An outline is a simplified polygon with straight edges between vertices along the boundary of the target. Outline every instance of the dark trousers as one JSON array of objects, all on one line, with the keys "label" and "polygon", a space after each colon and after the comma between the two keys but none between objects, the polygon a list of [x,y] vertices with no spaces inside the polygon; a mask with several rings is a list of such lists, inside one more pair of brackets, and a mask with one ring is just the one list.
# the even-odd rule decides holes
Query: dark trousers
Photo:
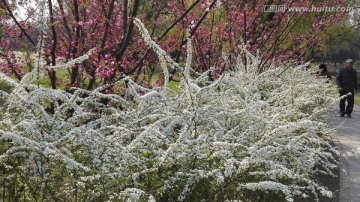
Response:
[{"label": "dark trousers", "polygon": [[[354,92],[348,91],[342,91],[341,93],[340,91],[340,96],[347,95],[345,94],[351,93],[351,95],[349,95],[344,98],[340,100],[340,106],[339,104],[340,109],[340,113],[343,114],[351,114],[353,110],[354,102]],[[347,105],[345,108],[346,102],[347,100]]]}]

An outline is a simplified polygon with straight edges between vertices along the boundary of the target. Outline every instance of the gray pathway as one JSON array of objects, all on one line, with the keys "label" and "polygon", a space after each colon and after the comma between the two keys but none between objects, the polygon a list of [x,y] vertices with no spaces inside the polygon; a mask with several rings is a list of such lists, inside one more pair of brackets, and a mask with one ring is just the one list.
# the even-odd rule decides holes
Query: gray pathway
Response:
[{"label": "gray pathway", "polygon": [[[360,107],[356,106],[353,111],[352,118],[344,117],[339,117],[338,111],[332,111],[330,117],[329,122],[333,127],[337,128],[337,132],[333,136],[336,145],[340,151],[342,155],[340,158],[340,202],[360,202],[360,149],[356,149],[360,147]],[[343,155],[347,153],[351,155],[344,157]],[[358,154],[354,154],[356,150]]]}]

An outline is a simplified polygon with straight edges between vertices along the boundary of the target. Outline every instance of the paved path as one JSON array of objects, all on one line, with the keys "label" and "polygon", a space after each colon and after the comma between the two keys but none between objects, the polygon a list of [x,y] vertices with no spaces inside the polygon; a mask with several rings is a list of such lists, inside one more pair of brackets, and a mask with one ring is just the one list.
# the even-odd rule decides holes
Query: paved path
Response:
[{"label": "paved path", "polygon": [[[337,128],[337,132],[333,136],[336,145],[340,151],[342,155],[340,158],[340,202],[360,202],[360,149],[356,149],[360,147],[360,107],[356,106],[352,114],[352,118],[344,117],[339,117],[337,110],[332,111],[330,116],[329,121],[331,125]],[[351,155],[347,157],[342,156],[347,153],[350,153]],[[358,154],[354,154],[356,150]]]}]

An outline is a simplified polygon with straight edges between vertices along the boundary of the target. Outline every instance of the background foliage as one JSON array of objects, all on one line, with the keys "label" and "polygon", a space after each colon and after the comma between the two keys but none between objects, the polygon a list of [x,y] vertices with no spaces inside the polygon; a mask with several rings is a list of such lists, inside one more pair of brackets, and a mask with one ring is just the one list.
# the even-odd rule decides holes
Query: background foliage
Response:
[{"label": "background foliage", "polygon": [[[258,51],[262,52],[259,72],[263,71],[273,63],[280,64],[285,62],[284,66],[293,66],[316,57],[324,57],[331,46],[347,39],[352,40],[353,30],[357,29],[357,20],[354,24],[348,20],[352,17],[346,12],[294,12],[286,10],[286,12],[268,11],[266,6],[284,6],[288,8],[325,7],[351,7],[353,3],[340,0],[322,1],[297,0],[287,1],[269,1],[183,0],[174,2],[166,1],[145,1],[141,0],[129,1],[102,0],[92,1],[53,0],[41,1],[35,5],[28,0],[8,2],[4,0],[0,2],[1,44],[0,56],[3,60],[1,66],[3,72],[20,80],[26,72],[36,66],[34,58],[30,56],[37,47],[43,46],[41,54],[46,66],[54,66],[74,59],[84,54],[89,50],[95,48],[89,60],[70,67],[64,72],[48,69],[49,86],[53,88],[64,88],[79,87],[89,90],[95,89],[98,85],[115,82],[126,76],[134,76],[134,80],[145,87],[151,85],[151,77],[161,69],[154,52],[146,47],[144,41],[132,22],[133,17],[141,19],[148,28],[151,36],[169,55],[177,63],[184,63],[186,58],[186,50],[187,30],[190,29],[190,34],[193,41],[193,53],[194,70],[200,73],[212,69],[211,74],[215,77],[230,68],[229,63],[234,63],[241,50],[241,45],[246,44],[249,51],[254,55]],[[25,58],[14,54],[13,49],[28,53]],[[177,69],[171,71],[170,80],[178,80],[172,76],[178,74]],[[118,90],[118,95],[126,92]],[[243,58],[246,67],[246,58],[243,54]],[[108,91],[117,91],[111,87]],[[21,11],[22,15],[15,15]],[[21,4],[23,9],[19,10]]]}]

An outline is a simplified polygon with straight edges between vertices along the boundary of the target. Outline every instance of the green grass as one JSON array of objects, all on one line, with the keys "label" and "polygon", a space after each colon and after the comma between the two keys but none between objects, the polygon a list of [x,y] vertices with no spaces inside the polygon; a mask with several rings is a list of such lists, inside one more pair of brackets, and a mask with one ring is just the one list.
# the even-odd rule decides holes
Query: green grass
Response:
[{"label": "green grass", "polygon": [[[174,77],[172,78],[176,80],[177,81],[170,81],[168,85],[168,87],[176,93],[180,92],[179,91],[178,86],[179,86],[179,82],[178,82],[181,78],[178,74],[178,73],[173,76]],[[155,86],[156,81],[159,75],[163,75],[162,71],[158,70],[159,71],[155,71],[155,72],[152,76],[150,80],[150,86]]]},{"label": "green grass", "polygon": [[355,94],[355,103],[354,101],[355,105],[356,105],[360,106],[360,93],[359,92]]},{"label": "green grass", "polygon": [[[57,88],[60,89],[64,89],[67,82],[69,82],[69,74],[67,70],[68,69],[59,69],[57,70],[56,71],[56,78]],[[41,86],[51,88],[51,84],[49,76],[47,74],[39,78],[39,83]]]}]

